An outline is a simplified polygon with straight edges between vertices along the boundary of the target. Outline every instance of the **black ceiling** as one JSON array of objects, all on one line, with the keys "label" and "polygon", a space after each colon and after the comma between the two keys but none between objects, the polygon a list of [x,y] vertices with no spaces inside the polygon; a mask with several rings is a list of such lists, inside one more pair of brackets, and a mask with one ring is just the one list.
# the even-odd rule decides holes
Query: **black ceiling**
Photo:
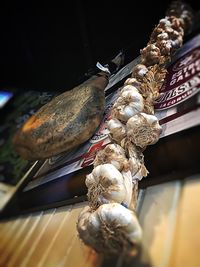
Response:
[{"label": "black ceiling", "polygon": [[[122,1],[118,4],[114,1],[86,1],[76,0],[72,1],[65,1],[65,4],[59,4],[57,0],[47,4],[41,2],[40,5],[32,4],[28,1],[24,2],[16,1],[15,6],[8,1],[0,6],[0,31],[1,35],[0,48],[0,83],[1,88],[8,85],[25,88],[48,89],[56,90],[62,88],[70,89],[77,83],[87,70],[94,67],[97,61],[105,63],[122,48],[126,50],[126,60],[130,61],[140,54],[140,49],[146,45],[150,34],[153,28],[164,15],[170,1]],[[199,7],[195,3],[188,1],[196,11]]]}]

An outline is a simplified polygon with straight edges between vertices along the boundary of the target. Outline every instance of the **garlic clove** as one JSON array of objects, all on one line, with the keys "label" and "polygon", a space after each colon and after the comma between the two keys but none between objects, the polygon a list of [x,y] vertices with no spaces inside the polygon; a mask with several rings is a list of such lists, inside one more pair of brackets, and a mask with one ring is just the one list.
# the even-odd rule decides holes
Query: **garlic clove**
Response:
[{"label": "garlic clove", "polygon": [[101,224],[97,215],[96,214],[96,213],[90,211],[90,216],[88,216],[88,226],[87,226],[90,232],[90,234],[94,235],[95,237],[95,235],[99,230],[101,226]]},{"label": "garlic clove", "polygon": [[94,182],[93,184],[87,183],[88,175],[86,178],[86,185],[88,185],[88,192],[87,194],[89,202],[90,207],[94,210],[100,205],[113,202],[124,203],[125,205],[129,205],[130,204],[126,202],[127,194],[126,188],[124,183],[124,179],[122,175],[112,164],[108,163],[106,164],[98,165],[98,166],[94,168],[91,174],[94,178]]},{"label": "garlic clove", "polygon": [[145,75],[148,71],[148,69],[145,65],[141,64],[137,64],[133,69],[132,73],[132,77],[133,77],[139,80],[142,80]]},{"label": "garlic clove", "polygon": [[132,82],[135,83],[135,87],[133,84],[124,85],[121,89],[120,92],[120,96],[121,95],[126,92],[138,93],[139,92],[137,88],[139,84],[135,78],[131,78]]},{"label": "garlic clove", "polygon": [[103,184],[101,185],[107,186],[116,184],[123,183],[123,178],[121,174],[112,164],[106,163],[107,164],[103,164],[99,165],[93,169],[92,174],[95,178],[95,182],[97,183],[101,182]]},{"label": "garlic clove", "polygon": [[135,103],[139,103],[142,107],[141,110],[143,109],[144,105],[143,97],[142,96],[138,91],[138,89],[137,89],[133,86],[127,85],[129,86],[124,87],[120,94],[119,98],[116,101],[113,106],[113,109],[117,108],[117,107],[125,105],[125,106],[131,103],[132,103],[133,107]]},{"label": "garlic clove", "polygon": [[111,139],[112,139],[118,143],[119,145],[124,138],[125,138],[126,134],[126,129],[125,125],[116,118],[112,118],[114,119],[110,119],[107,123],[107,127],[110,133],[109,134]]},{"label": "garlic clove", "polygon": [[156,116],[150,114],[142,113],[141,114],[145,119],[146,117],[146,121],[147,119],[150,124],[158,123],[158,120]]},{"label": "garlic clove", "polygon": [[89,231],[89,230],[91,227],[91,226],[89,227],[89,221],[91,214],[91,210],[89,206],[86,206],[79,215],[78,217],[77,226],[77,230],[79,234],[79,237],[83,240],[85,244],[93,247],[93,244],[96,242],[94,237],[93,237]]},{"label": "garlic clove", "polygon": [[87,187],[91,187],[96,181],[96,176],[94,177],[95,176],[91,173],[87,175],[86,176],[85,183]]},{"label": "garlic clove", "polygon": [[116,118],[122,122],[126,122],[133,116],[139,112],[142,112],[143,110],[144,105],[136,102],[137,103],[132,104],[131,102],[129,105],[125,105],[119,106],[115,108],[111,111],[111,116],[115,118]]}]

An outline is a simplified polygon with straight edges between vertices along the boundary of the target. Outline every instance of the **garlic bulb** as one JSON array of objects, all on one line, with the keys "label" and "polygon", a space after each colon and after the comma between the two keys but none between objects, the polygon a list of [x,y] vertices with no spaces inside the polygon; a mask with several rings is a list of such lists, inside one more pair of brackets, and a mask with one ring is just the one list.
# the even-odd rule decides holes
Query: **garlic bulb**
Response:
[{"label": "garlic bulb", "polygon": [[137,114],[129,119],[126,124],[127,128],[127,137],[137,146],[144,148],[148,145],[155,144],[159,139],[162,129],[158,122],[158,120],[155,116],[144,113],[139,113],[141,114]]},{"label": "garlic bulb", "polygon": [[142,80],[145,75],[148,71],[148,69],[145,65],[141,64],[137,64],[133,69],[132,73],[132,77],[133,77],[139,80]]},{"label": "garlic bulb", "polygon": [[160,54],[160,49],[154,44],[148,44],[146,47],[141,50],[141,57],[142,63],[146,65],[146,66],[155,65],[153,64],[158,64],[160,62],[161,52]]},{"label": "garlic bulb", "polygon": [[109,135],[111,139],[115,141],[116,143],[120,144],[123,139],[125,138],[126,134],[126,128],[124,124],[117,119],[115,118],[111,119],[107,122],[107,127],[109,131]]},{"label": "garlic bulb", "polygon": [[106,254],[114,254],[123,252],[127,254],[131,253],[133,250],[137,249],[137,246],[141,243],[142,235],[142,231],[136,216],[134,212],[128,209],[117,203],[112,203],[110,204],[104,204],[100,206],[97,210],[91,213],[89,207],[83,210],[78,219],[77,228],[79,235],[86,245],[90,245],[92,247],[98,252]]},{"label": "garlic bulb", "polygon": [[97,232],[100,227],[99,221],[95,219],[97,218],[91,213],[91,208],[88,206],[86,206],[81,212],[79,215],[77,225],[77,229],[80,237],[84,242],[85,244],[90,246],[94,248],[96,251],[96,247],[95,246],[97,242],[95,232]]},{"label": "garlic bulb", "polygon": [[121,91],[119,97],[114,104],[111,112],[111,116],[114,118],[116,118],[123,122],[125,122],[131,117],[135,115],[136,113],[141,112],[143,111],[144,107],[144,101],[142,95],[138,92],[137,88],[131,85],[126,85]]},{"label": "garlic bulb", "polygon": [[178,1],[173,1],[171,4],[170,8],[166,12],[168,16],[171,16],[176,17],[181,21],[181,25],[185,32],[190,32],[190,31],[192,27],[194,14],[192,9],[187,3]]},{"label": "garlic bulb", "polygon": [[123,175],[111,164],[108,163],[106,164],[99,165],[93,169],[92,173],[86,176],[86,178],[85,182],[88,189],[88,194],[87,194],[91,209],[95,209],[100,205],[107,203],[116,202],[121,204],[122,203],[127,207],[131,204],[127,202],[127,195],[131,194],[131,192],[129,192],[131,189],[127,192]]},{"label": "garlic bulb", "polygon": [[125,171],[125,172],[129,170],[129,165],[128,160],[126,157],[124,149],[119,145],[117,144],[108,144],[104,149],[100,150],[97,154],[93,164],[94,166],[95,167],[101,164],[109,163],[116,167],[121,173],[122,170]]}]

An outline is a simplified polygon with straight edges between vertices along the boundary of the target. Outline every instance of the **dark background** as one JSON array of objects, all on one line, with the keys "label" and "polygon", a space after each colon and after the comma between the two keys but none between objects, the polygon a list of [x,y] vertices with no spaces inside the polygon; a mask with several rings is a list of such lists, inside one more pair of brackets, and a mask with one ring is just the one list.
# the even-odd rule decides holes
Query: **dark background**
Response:
[{"label": "dark background", "polygon": [[[114,1],[87,1],[75,0],[73,1],[65,1],[65,4],[61,4],[57,1],[50,1],[46,3],[35,4],[29,1],[24,2],[16,1],[14,4],[8,1],[1,3],[0,10],[0,32],[1,36],[0,47],[0,89],[7,86],[12,86],[17,88],[47,90],[69,90],[83,79],[85,74],[89,69],[94,68],[97,61],[99,61],[103,64],[107,62],[121,50],[119,49],[125,49],[125,63],[128,63],[140,54],[140,49],[146,46],[151,32],[160,19],[165,16],[165,12],[171,1],[121,1],[119,4]],[[199,4],[192,1],[188,1],[195,11],[199,10]]]}]

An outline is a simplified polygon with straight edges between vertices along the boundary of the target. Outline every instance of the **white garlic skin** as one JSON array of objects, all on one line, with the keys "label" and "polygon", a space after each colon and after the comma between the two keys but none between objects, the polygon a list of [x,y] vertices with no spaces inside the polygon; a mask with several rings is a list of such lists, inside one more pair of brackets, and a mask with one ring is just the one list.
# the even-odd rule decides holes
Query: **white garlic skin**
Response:
[{"label": "white garlic skin", "polygon": [[128,206],[131,204],[126,202],[126,195],[127,193],[126,188],[124,184],[124,179],[121,173],[111,164],[108,163],[106,164],[99,165],[93,169],[92,173],[86,176],[86,180],[85,181],[86,185],[88,188],[88,196],[92,195],[92,191],[96,190],[98,193],[98,187],[99,189],[99,194],[97,194],[96,199],[89,199],[89,201],[95,201],[100,205],[112,202],[123,203]]},{"label": "white garlic skin", "polygon": [[149,173],[144,164],[145,163],[139,162],[135,157],[134,159],[133,157],[129,159],[130,170],[132,175],[132,181],[134,182],[136,180],[140,180],[148,175],[148,173]]},{"label": "white garlic skin", "polygon": [[[128,85],[124,85],[121,89],[119,93],[119,95],[121,95],[125,92],[128,92],[139,93],[137,86],[135,86],[132,84],[126,84]],[[138,81],[134,78],[129,78],[132,80]]]},{"label": "white garlic skin", "polygon": [[141,58],[143,63],[148,66],[153,65],[159,63],[160,57],[161,56],[160,49],[154,44],[148,44],[146,47],[141,50]]},{"label": "white garlic skin", "polygon": [[128,156],[129,160],[129,167],[132,177],[132,182],[134,182],[140,180],[148,175],[148,171],[145,166],[144,163],[144,156],[140,148],[138,147],[136,147],[136,145],[126,138],[123,143],[123,145]]},{"label": "white garlic skin", "polygon": [[171,27],[171,23],[168,18],[169,17],[164,17],[166,18],[161,19],[159,22],[160,27],[165,27],[163,28],[167,27]]},{"label": "white garlic skin", "polygon": [[[94,248],[95,249],[96,240],[95,237],[95,233],[99,230],[100,226],[98,219],[96,220],[92,218],[91,220],[91,214],[92,216],[91,210],[89,206],[86,206],[81,212],[78,217],[77,226],[77,230],[79,234],[79,237],[83,240],[85,244],[90,246]],[[90,224],[89,222],[90,219]]]},{"label": "white garlic skin", "polygon": [[146,118],[147,121],[151,124],[156,124],[161,131],[162,131],[162,128],[159,124],[158,118],[155,116],[150,114],[142,113],[140,114],[145,118]]},{"label": "white garlic skin", "polygon": [[[123,184],[126,191],[126,192],[125,196],[123,200],[123,204],[129,207],[131,202],[132,194],[132,176],[130,171],[130,167],[129,160],[126,158],[125,151],[122,147],[116,144],[108,144],[103,150],[99,151],[95,159],[94,163],[94,167],[98,166],[102,164],[109,163],[113,165],[117,170],[119,170],[123,177]],[[100,195],[98,201],[100,203],[107,203],[109,202],[105,199],[104,195]],[[91,184],[91,177],[89,175],[88,179]],[[112,199],[113,197],[114,191],[112,194]]]},{"label": "white garlic skin", "polygon": [[148,71],[148,69],[145,65],[141,64],[137,64],[133,69],[132,73],[132,77],[136,77],[134,78],[141,80],[139,79],[143,79],[143,78]]},{"label": "white garlic skin", "polygon": [[130,77],[132,78],[128,78],[124,83],[124,85],[131,85],[138,89],[140,88],[140,83],[137,79]]},{"label": "white garlic skin", "polygon": [[135,214],[135,213],[128,209],[117,203],[113,203],[111,204],[103,205],[98,208],[98,215],[101,221],[105,222],[106,224],[111,225],[121,226],[130,242],[134,244],[137,244],[141,242],[142,234],[142,230],[140,226],[137,218]]},{"label": "white garlic skin", "polygon": [[112,109],[111,116],[115,118],[116,118],[122,122],[126,122],[133,116],[139,112],[142,112],[144,108],[144,106],[143,97],[140,102],[131,102],[127,105],[121,105],[121,106],[116,103],[116,106],[113,106],[113,111]]},{"label": "white garlic skin", "polygon": [[114,119],[110,119],[107,123],[107,127],[110,133],[110,137],[119,144],[120,144],[123,139],[125,138],[126,134],[126,129],[125,125],[116,118],[112,118]]},{"label": "white garlic skin", "polygon": [[126,124],[127,128],[127,137],[137,146],[144,148],[148,145],[151,145],[156,143],[159,139],[160,135],[162,131],[162,127],[159,124],[158,120],[156,116],[144,113],[139,113],[141,114],[137,114],[129,119]]},{"label": "white garlic skin", "polygon": [[133,157],[132,157],[128,159],[130,160],[129,161],[131,173],[133,177],[133,179],[141,180],[143,177],[142,173],[140,171],[140,165],[141,165],[138,159],[137,159]]},{"label": "white garlic skin", "polygon": [[100,150],[97,154],[93,164],[94,166],[95,167],[101,164],[109,163],[116,167],[120,172],[123,170],[128,170],[129,168],[129,166],[127,158],[126,158],[124,149],[119,145],[117,144],[108,144],[104,149]]},{"label": "white garlic skin", "polygon": [[144,101],[142,95],[139,93],[137,88],[131,85],[126,85],[121,91],[119,97],[116,101],[114,105],[111,113],[112,117],[116,118],[124,122],[125,120],[125,122],[131,117],[137,113],[140,112],[142,112],[144,108]]},{"label": "white garlic skin", "polygon": [[128,209],[117,203],[113,203],[109,204],[104,204],[99,207],[96,211],[92,212],[88,206],[79,214],[77,225],[77,229],[79,236],[86,245],[88,245],[98,252],[104,252],[102,253],[107,254],[114,253],[112,254],[120,253],[122,248],[129,250],[133,249],[135,246],[140,244],[142,239],[142,231],[135,213]]},{"label": "white garlic skin", "polygon": [[124,179],[124,185],[126,189],[126,196],[124,200],[123,199],[123,204],[126,205],[127,208],[130,208],[132,200],[132,190],[133,190],[132,175],[130,169],[129,171],[122,171],[122,175]]},{"label": "white garlic skin", "polygon": [[[130,87],[133,87],[129,89],[130,85],[129,84],[127,89],[125,86],[123,89],[120,95],[124,101],[124,102],[121,103],[123,104],[136,103],[140,103],[141,107],[142,106],[144,105],[143,100],[143,98],[141,94],[139,93],[137,88],[133,86]],[[117,100],[116,103],[118,102]]]}]

